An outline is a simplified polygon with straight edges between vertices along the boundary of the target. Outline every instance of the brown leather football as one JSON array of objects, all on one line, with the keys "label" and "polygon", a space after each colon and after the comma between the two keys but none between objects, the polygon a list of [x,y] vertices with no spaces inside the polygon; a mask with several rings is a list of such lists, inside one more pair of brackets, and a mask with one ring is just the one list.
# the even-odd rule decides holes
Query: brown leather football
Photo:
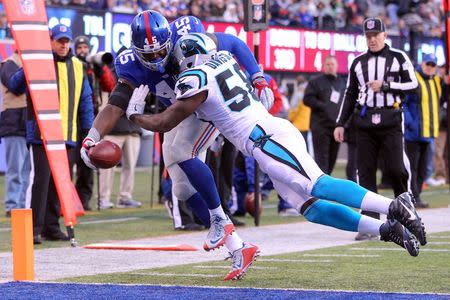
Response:
[{"label": "brown leather football", "polygon": [[106,140],[102,140],[93,147],[89,148],[88,155],[93,165],[94,165],[98,168],[106,169],[111,168],[115,166],[120,162],[122,154],[121,148],[116,144],[110,141]]},{"label": "brown leather football", "polygon": [[[253,217],[255,217],[255,201],[253,192],[252,194],[250,194],[248,193],[245,197],[244,204],[246,211],[247,212]],[[262,198],[260,193],[259,202],[259,215],[261,215],[263,211],[262,202]]]}]

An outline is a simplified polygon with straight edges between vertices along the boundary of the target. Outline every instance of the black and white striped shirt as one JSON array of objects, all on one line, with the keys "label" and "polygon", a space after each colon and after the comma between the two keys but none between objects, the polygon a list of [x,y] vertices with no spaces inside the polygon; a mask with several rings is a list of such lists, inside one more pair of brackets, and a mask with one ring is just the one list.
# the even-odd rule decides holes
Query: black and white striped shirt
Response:
[{"label": "black and white striped shirt", "polygon": [[[355,58],[350,68],[344,97],[337,120],[337,126],[343,126],[352,113],[356,105],[362,106],[367,106],[368,109],[373,108],[393,107],[397,103],[401,103],[404,98],[406,93],[415,91],[418,85],[413,65],[407,56],[403,51],[386,46],[380,51],[375,53],[368,51]],[[381,80],[388,83],[389,87],[386,91],[375,92],[368,87],[368,81]]]}]

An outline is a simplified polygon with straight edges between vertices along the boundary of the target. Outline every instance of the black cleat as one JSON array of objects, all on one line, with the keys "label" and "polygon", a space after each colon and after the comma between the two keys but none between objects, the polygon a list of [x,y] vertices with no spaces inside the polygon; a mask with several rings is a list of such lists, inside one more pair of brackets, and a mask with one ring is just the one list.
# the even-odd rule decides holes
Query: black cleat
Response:
[{"label": "black cleat", "polygon": [[425,228],[414,206],[415,201],[413,195],[409,193],[405,192],[398,196],[389,206],[388,219],[394,219],[398,221],[403,225],[416,236],[422,246],[427,244]]},{"label": "black cleat", "polygon": [[410,231],[397,221],[388,219],[380,228],[380,232],[381,238],[379,239],[387,242],[391,241],[406,249],[411,256],[418,256],[419,252],[419,242],[416,238]]}]

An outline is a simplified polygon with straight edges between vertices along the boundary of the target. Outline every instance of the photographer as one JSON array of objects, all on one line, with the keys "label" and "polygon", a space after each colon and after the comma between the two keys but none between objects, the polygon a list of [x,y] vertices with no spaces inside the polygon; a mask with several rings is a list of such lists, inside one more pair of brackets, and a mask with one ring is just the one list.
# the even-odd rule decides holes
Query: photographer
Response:
[{"label": "photographer", "polygon": [[[74,41],[74,51],[77,58],[83,62],[90,86],[93,92],[92,98],[94,107],[94,114],[97,114],[102,103],[102,92],[110,93],[115,85],[115,79],[113,74],[107,64],[111,63],[113,59],[112,55],[109,53],[99,53],[92,55],[90,53],[90,47],[89,38],[85,36],[78,36]],[[92,196],[93,184],[93,171],[85,165],[78,154],[77,163],[76,188],[83,206],[85,210],[90,210],[89,202]],[[80,135],[78,140],[82,141],[88,133],[80,129],[79,133]]]}]

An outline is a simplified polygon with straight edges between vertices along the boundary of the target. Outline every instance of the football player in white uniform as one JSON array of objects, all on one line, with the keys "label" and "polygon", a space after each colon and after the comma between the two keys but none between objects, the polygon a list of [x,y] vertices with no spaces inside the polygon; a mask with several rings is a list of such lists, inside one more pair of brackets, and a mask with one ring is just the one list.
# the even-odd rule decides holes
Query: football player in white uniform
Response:
[{"label": "football player in white uniform", "polygon": [[[193,33],[180,38],[174,48],[174,55],[180,66],[180,73],[175,90],[177,96],[175,101],[164,113],[153,115],[142,115],[144,100],[136,98],[131,100],[127,110],[127,115],[133,122],[149,130],[164,132],[170,130],[194,112],[199,118],[210,122],[245,155],[252,155],[258,162],[261,168],[271,178],[278,193],[298,209],[309,221],[345,230],[380,235],[382,240],[394,242],[407,250],[411,256],[417,256],[419,252],[419,244],[426,245],[426,239],[424,227],[414,207],[412,197],[406,192],[393,200],[369,191],[351,181],[334,178],[323,173],[308,153],[302,136],[294,126],[286,120],[271,116],[253,93],[253,88],[229,52],[217,51],[213,41],[205,35]],[[350,207],[386,214],[389,219],[385,222],[359,214]]]}]

